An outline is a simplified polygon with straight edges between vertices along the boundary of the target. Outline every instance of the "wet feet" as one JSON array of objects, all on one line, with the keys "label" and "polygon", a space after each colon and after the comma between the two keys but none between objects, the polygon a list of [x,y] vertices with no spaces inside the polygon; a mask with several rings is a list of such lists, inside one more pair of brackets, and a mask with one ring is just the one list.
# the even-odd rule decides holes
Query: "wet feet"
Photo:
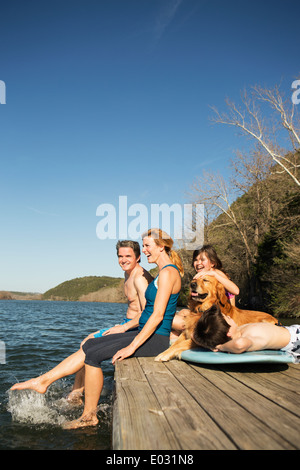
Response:
[{"label": "wet feet", "polygon": [[73,391],[67,396],[67,402],[74,406],[79,406],[83,405],[83,392]]},{"label": "wet feet", "polygon": [[98,419],[96,413],[92,413],[87,415],[86,415],[79,418],[79,419],[68,422],[67,422],[63,425],[63,429],[76,429],[86,427],[95,426],[97,425],[99,420]]},{"label": "wet feet", "polygon": [[22,390],[29,389],[34,390],[42,394],[44,394],[47,390],[47,386],[43,384],[40,378],[34,378],[27,381],[19,383],[14,384],[11,388],[11,390]]}]

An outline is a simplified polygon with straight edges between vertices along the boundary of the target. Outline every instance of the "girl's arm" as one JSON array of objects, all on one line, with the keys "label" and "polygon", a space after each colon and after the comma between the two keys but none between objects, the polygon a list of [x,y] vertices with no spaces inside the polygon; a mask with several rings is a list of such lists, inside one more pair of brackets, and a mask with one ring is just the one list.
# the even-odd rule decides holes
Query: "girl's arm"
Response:
[{"label": "girl's arm", "polygon": [[197,273],[194,277],[194,279],[196,279],[200,277],[204,277],[206,275],[213,276],[221,283],[222,283],[226,290],[230,293],[234,295],[238,295],[239,293],[239,289],[237,285],[233,282],[221,271],[217,269],[212,269],[209,271]]},{"label": "girl's arm", "polygon": [[146,323],[143,328],[128,347],[122,349],[115,354],[112,360],[113,364],[114,364],[116,360],[121,360],[132,355],[154,332],[163,319],[166,308],[175,283],[177,279],[178,273],[172,268],[167,268],[160,272],[158,282],[158,289],[155,300],[153,312]]}]

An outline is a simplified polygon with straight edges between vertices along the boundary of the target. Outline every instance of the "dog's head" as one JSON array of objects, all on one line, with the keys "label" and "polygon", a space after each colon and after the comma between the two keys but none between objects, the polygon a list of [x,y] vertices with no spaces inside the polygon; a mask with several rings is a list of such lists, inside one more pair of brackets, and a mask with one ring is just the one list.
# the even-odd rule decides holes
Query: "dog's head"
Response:
[{"label": "dog's head", "polygon": [[195,311],[201,311],[205,310],[209,308],[214,304],[221,304],[225,305],[228,300],[226,296],[224,287],[215,277],[206,275],[203,278],[193,279],[190,285],[191,290],[189,304],[190,310]]}]

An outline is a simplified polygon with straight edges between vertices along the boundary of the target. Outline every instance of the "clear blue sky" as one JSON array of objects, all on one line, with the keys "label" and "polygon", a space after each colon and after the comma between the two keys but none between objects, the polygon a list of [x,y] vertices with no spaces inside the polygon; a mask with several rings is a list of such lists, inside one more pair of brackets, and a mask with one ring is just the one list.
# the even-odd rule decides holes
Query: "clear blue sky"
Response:
[{"label": "clear blue sky", "polygon": [[102,203],[112,204],[118,209],[118,196],[126,194],[129,206],[136,203],[148,206],[154,203],[183,204],[188,201],[186,194],[195,177],[205,169],[228,173],[227,166],[236,148],[243,148],[245,140],[236,137],[232,129],[210,124],[211,105],[225,110],[224,100],[227,96],[238,101],[242,88],[257,84],[270,87],[281,82],[285,94],[291,94],[291,82],[299,77],[299,21],[300,5],[298,0],[215,0],[11,0],[0,4],[0,79],[6,83],[6,104],[0,106],[0,147],[1,171],[0,194],[0,290],[43,292],[66,280],[87,275],[101,275],[122,276],[115,254],[115,240],[101,240],[96,236],[97,208]]}]

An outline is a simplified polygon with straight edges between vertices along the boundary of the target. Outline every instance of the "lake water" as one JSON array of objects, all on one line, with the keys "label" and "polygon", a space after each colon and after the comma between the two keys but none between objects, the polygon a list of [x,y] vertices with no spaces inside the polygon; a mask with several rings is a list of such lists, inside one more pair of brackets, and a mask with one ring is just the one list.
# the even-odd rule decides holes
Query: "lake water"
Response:
[{"label": "lake water", "polygon": [[119,323],[126,314],[127,304],[108,303],[28,301],[2,300],[0,305],[0,449],[45,450],[57,449],[62,450],[109,450],[111,446],[111,421],[113,380],[114,368],[110,361],[104,361],[103,368],[105,378],[103,391],[99,403],[99,425],[94,428],[71,430],[63,430],[62,425],[66,420],[75,419],[81,415],[82,408],[71,406],[65,398],[71,390],[74,376],[62,379],[51,385],[44,396],[33,391],[8,391],[13,384],[40,375],[53,367],[66,357],[78,349],[81,341],[89,334],[101,328]]}]

